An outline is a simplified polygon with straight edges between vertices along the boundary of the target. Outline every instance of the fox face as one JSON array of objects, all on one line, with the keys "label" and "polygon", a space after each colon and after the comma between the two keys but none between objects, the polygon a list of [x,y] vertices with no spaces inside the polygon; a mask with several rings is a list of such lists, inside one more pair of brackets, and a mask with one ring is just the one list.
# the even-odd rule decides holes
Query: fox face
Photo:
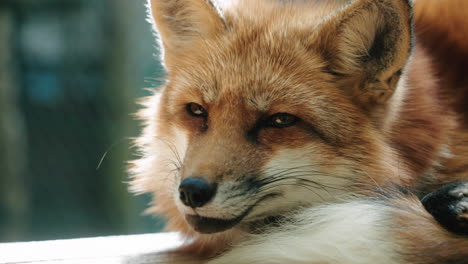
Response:
[{"label": "fox face", "polygon": [[164,50],[163,59],[168,73],[166,85],[156,94],[147,99],[141,115],[147,124],[143,134],[137,141],[143,157],[134,162],[132,187],[138,192],[152,192],[155,196],[155,210],[168,216],[169,227],[189,233],[217,233],[236,228],[248,230],[269,219],[304,207],[332,201],[352,192],[404,179],[407,172],[398,163],[398,155],[388,142],[386,129],[398,104],[398,88],[404,84],[405,74],[404,67],[409,57],[411,46],[410,4],[402,0],[358,0],[344,6],[337,1],[315,1],[296,3],[277,1],[243,1],[223,10],[207,0],[152,0],[149,4]]}]

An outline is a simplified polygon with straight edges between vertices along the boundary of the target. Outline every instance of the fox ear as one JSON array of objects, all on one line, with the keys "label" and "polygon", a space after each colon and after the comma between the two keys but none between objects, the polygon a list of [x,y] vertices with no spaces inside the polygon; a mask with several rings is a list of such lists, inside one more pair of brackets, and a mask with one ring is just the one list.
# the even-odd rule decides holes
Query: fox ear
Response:
[{"label": "fox ear", "polygon": [[343,77],[341,85],[358,103],[365,107],[383,103],[393,94],[404,66],[409,57],[412,44],[412,8],[409,0],[356,0],[339,10],[320,25],[317,32],[319,50],[329,62],[329,70],[338,75]]},{"label": "fox ear", "polygon": [[224,21],[218,8],[209,0],[148,0],[149,11],[150,11],[164,49],[164,60],[167,65],[172,63],[172,61],[183,55],[185,49],[191,46],[201,38],[208,38],[213,36],[220,32],[224,27]]}]

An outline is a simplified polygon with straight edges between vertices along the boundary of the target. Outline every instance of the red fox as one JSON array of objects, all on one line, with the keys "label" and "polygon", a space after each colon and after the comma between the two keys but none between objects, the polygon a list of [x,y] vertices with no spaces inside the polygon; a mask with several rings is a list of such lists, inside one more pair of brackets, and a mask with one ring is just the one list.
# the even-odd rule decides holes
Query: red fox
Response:
[{"label": "red fox", "polygon": [[203,263],[422,263],[468,263],[468,120],[468,1],[464,0],[320,0],[240,0],[222,4],[207,0],[149,0],[148,7],[163,52],[162,57],[167,73],[165,86],[144,101],[140,115],[145,125],[143,133],[136,141],[141,157],[131,164],[132,190],[138,193],[148,192],[154,195],[154,204],[148,211],[167,217],[167,229],[183,233],[192,242],[177,252]]}]

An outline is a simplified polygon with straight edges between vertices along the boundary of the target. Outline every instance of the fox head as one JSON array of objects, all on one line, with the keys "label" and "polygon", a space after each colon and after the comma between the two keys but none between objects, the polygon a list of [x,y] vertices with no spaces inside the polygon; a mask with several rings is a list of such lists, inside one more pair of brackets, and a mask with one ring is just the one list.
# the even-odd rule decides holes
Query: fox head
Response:
[{"label": "fox head", "polygon": [[148,3],[163,51],[163,62],[167,70],[167,82],[163,88],[146,100],[141,115],[146,125],[143,134],[137,141],[142,157],[134,162],[132,188],[138,192],[152,192],[155,198],[153,210],[168,216],[169,227],[191,234],[224,233],[234,230],[248,230],[257,224],[304,206],[311,206],[335,199],[341,195],[404,178],[404,169],[398,166],[395,152],[387,141],[387,128],[399,105],[399,91],[405,80],[404,66],[409,58],[412,42],[411,7],[408,0],[356,0],[344,5],[338,1],[240,1],[224,9],[209,0],[153,0]]}]

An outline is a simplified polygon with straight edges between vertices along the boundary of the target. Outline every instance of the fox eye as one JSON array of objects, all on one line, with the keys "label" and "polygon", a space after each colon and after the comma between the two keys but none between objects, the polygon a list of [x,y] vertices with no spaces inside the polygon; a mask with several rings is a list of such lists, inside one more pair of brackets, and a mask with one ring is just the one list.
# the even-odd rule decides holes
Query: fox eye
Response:
[{"label": "fox eye", "polygon": [[189,114],[196,117],[206,117],[207,115],[207,111],[200,105],[196,103],[189,103],[186,105],[186,109]]},{"label": "fox eye", "polygon": [[276,113],[268,118],[267,123],[268,126],[276,128],[284,128],[292,126],[299,120],[296,116],[286,113]]}]

